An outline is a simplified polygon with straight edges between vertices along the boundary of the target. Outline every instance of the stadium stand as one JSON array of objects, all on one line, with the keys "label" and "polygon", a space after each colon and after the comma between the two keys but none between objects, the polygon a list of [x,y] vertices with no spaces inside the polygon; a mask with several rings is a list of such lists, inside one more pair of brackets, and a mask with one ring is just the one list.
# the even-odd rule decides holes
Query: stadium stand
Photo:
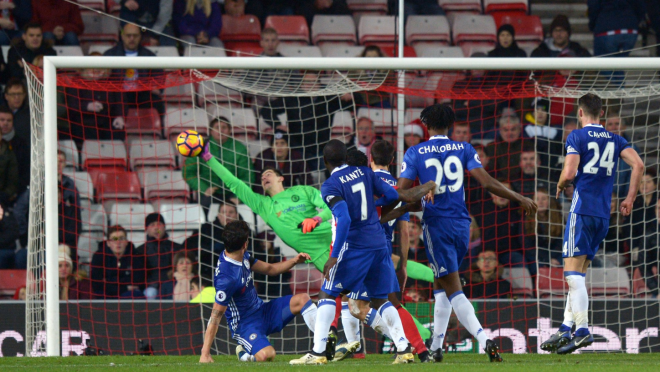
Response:
[{"label": "stadium stand", "polygon": [[419,44],[430,44],[431,47],[446,46],[451,44],[451,40],[450,27],[447,18],[444,16],[408,16],[405,28],[406,44],[410,46],[415,46]]},{"label": "stadium stand", "polygon": [[528,9],[528,0],[484,0],[483,2],[485,13],[493,13],[506,11],[507,12],[518,11],[516,12],[526,13]]},{"label": "stadium stand", "polygon": [[357,39],[355,23],[351,16],[332,16],[316,15],[311,26],[312,38],[312,42],[314,45],[321,46],[325,44],[354,45],[357,43]]},{"label": "stadium stand", "polygon": [[264,28],[272,28],[276,30],[281,44],[296,45],[309,45],[309,28],[304,17],[300,16],[268,16],[265,21]]},{"label": "stadium stand", "polygon": [[360,45],[375,45],[387,47],[393,46],[395,42],[395,21],[393,16],[364,16],[360,18],[358,26],[358,34]]}]

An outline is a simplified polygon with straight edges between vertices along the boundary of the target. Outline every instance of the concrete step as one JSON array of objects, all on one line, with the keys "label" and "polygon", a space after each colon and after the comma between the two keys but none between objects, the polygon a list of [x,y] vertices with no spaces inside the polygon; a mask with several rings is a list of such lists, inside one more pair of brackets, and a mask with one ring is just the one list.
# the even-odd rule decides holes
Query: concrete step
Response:
[{"label": "concrete step", "polygon": [[582,4],[577,4],[573,2],[561,3],[548,3],[547,0],[544,3],[532,4],[531,7],[532,14],[538,15],[542,17],[553,17],[558,14],[564,14],[571,18],[575,18],[586,17],[587,11],[587,7],[586,3]]}]

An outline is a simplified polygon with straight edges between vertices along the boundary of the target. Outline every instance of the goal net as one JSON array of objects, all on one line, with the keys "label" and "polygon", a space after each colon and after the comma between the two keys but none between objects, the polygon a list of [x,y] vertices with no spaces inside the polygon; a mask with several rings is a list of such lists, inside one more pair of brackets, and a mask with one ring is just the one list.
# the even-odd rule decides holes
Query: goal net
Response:
[{"label": "goal net", "polygon": [[[565,137],[577,126],[576,99],[589,91],[603,97],[606,129],[625,136],[639,152],[648,168],[632,216],[624,217],[613,207],[609,233],[586,279],[590,293],[590,324],[598,340],[587,350],[636,353],[660,350],[658,302],[651,299],[658,294],[657,191],[659,82],[656,71],[493,71],[484,59],[483,70],[376,70],[366,60],[362,70],[294,70],[286,69],[160,70],[88,68],[58,71],[57,96],[59,219],[60,307],[62,355],[87,353],[124,354],[139,353],[198,354],[214,299],[213,272],[223,245],[220,237],[227,221],[242,219],[251,226],[250,253],[258,259],[273,262],[290,259],[299,249],[288,234],[276,234],[268,223],[270,216],[251,202],[248,194],[265,195],[260,174],[271,166],[283,173],[285,188],[303,184],[319,188],[328,175],[322,161],[322,146],[334,137],[369,155],[371,144],[379,138],[394,143],[400,158],[407,147],[429,138],[418,118],[423,107],[439,102],[453,106],[457,121],[449,137],[474,144],[487,171],[515,190],[536,200],[540,207],[537,216],[523,216],[517,206],[487,193],[467,174],[464,181],[466,202],[473,219],[469,252],[460,268],[466,294],[472,299],[485,331],[508,353],[540,352],[539,344],[553,333],[562,320],[566,291],[561,264],[562,238],[572,197],[570,188],[555,200],[556,183],[563,165]],[[31,174],[26,355],[44,355],[45,339],[45,290],[43,74],[39,68],[26,66],[32,117],[32,170]],[[323,276],[309,263],[272,278],[254,274],[255,287],[264,301],[299,292],[317,296]],[[178,155],[173,139],[187,128],[202,133],[219,161],[248,188],[235,192],[202,162]],[[416,317],[422,338],[430,338],[433,321],[433,286],[420,275],[402,288],[404,306]],[[298,318],[270,340],[278,353],[304,353],[312,347],[312,336],[302,319]],[[429,265],[421,239],[421,213],[411,214],[407,230],[410,260]],[[446,340],[450,352],[480,352],[476,341],[452,318]],[[365,327],[363,334],[367,353],[388,352],[389,341]],[[231,354],[236,345],[224,320],[213,348],[216,353]],[[630,170],[619,163],[613,205],[617,206],[627,194]],[[394,242],[395,253],[400,252],[401,232],[397,227]],[[399,162],[390,168],[398,176]],[[396,101],[403,94],[403,106]]]}]

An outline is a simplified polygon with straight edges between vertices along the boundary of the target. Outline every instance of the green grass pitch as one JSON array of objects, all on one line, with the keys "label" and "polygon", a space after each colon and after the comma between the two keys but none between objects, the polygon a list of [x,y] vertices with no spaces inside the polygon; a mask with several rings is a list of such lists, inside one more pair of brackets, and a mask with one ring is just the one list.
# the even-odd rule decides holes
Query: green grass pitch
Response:
[{"label": "green grass pitch", "polygon": [[291,366],[287,363],[294,356],[279,356],[274,363],[239,363],[234,356],[214,356],[215,364],[199,364],[197,356],[115,356],[48,358],[0,358],[0,371],[84,371],[88,372],[101,371],[167,371],[186,372],[209,371],[238,371],[242,372],[253,371],[300,371],[304,370],[353,372],[413,371],[456,371],[465,372],[490,371],[522,372],[567,371],[595,372],[612,371],[636,371],[647,372],[660,370],[660,354],[580,354],[564,356],[529,354],[503,354],[504,363],[488,363],[486,355],[468,354],[447,354],[442,364],[421,364],[416,360],[416,364],[406,365],[391,365],[391,355],[368,355],[366,360],[352,359],[323,366]]}]

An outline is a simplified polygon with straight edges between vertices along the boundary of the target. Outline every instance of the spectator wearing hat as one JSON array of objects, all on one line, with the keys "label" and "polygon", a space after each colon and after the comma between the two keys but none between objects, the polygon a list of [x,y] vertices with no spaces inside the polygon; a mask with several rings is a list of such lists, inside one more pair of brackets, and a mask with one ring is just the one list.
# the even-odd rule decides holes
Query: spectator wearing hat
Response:
[{"label": "spectator wearing hat", "polygon": [[524,116],[525,124],[523,132],[523,136],[526,138],[531,138],[538,137],[550,140],[557,140],[560,136],[560,130],[549,126],[549,121],[550,103],[548,99],[539,97],[532,101],[531,107],[533,111],[528,113]]},{"label": "spectator wearing hat", "polygon": [[59,250],[59,274],[60,300],[70,300],[91,299],[91,285],[84,272],[79,271],[73,272],[74,265],[72,260],[70,247],[65,244],[60,244],[58,248]]},{"label": "spectator wearing hat", "polygon": [[[267,168],[273,168],[279,170],[284,178],[283,184],[285,188],[300,185],[312,185],[313,181],[310,168],[303,157],[302,153],[289,147],[289,136],[283,131],[276,130],[271,140],[271,147],[258,154],[254,161],[254,169],[256,174],[259,175]],[[260,184],[253,186],[254,193],[263,194],[263,189]]]},{"label": "spectator wearing hat", "polygon": [[420,119],[416,119],[409,124],[405,125],[404,130],[404,153],[409,148],[413,146],[417,145],[424,141],[428,139],[428,133],[426,127],[422,124]]},{"label": "spectator wearing hat", "polygon": [[183,246],[170,240],[166,230],[166,226],[163,216],[159,213],[150,213],[145,219],[146,242],[136,249],[136,255],[144,257],[147,271],[147,287],[144,291],[145,297],[149,299],[157,298],[158,290],[161,282],[168,280],[168,274],[172,269],[173,258],[176,253],[183,250]]},{"label": "spectator wearing hat", "polygon": [[576,57],[591,57],[589,51],[576,42],[570,40],[572,29],[568,18],[566,15],[560,14],[555,17],[552,22],[549,29],[550,37],[546,38],[537,48],[532,51],[531,57],[558,57],[564,55],[570,55]]},{"label": "spectator wearing hat", "polygon": [[502,24],[497,31],[497,42],[495,47],[496,48],[488,52],[488,57],[525,58],[527,57],[525,51],[518,47],[515,38],[515,30],[511,24]]},{"label": "spectator wearing hat", "polygon": [[128,241],[126,231],[121,225],[115,225],[108,228],[107,239],[99,245],[99,249],[94,253],[91,263],[91,271],[92,289],[96,298],[144,298],[143,291],[145,284],[145,266],[144,255],[138,255],[132,242]]}]

